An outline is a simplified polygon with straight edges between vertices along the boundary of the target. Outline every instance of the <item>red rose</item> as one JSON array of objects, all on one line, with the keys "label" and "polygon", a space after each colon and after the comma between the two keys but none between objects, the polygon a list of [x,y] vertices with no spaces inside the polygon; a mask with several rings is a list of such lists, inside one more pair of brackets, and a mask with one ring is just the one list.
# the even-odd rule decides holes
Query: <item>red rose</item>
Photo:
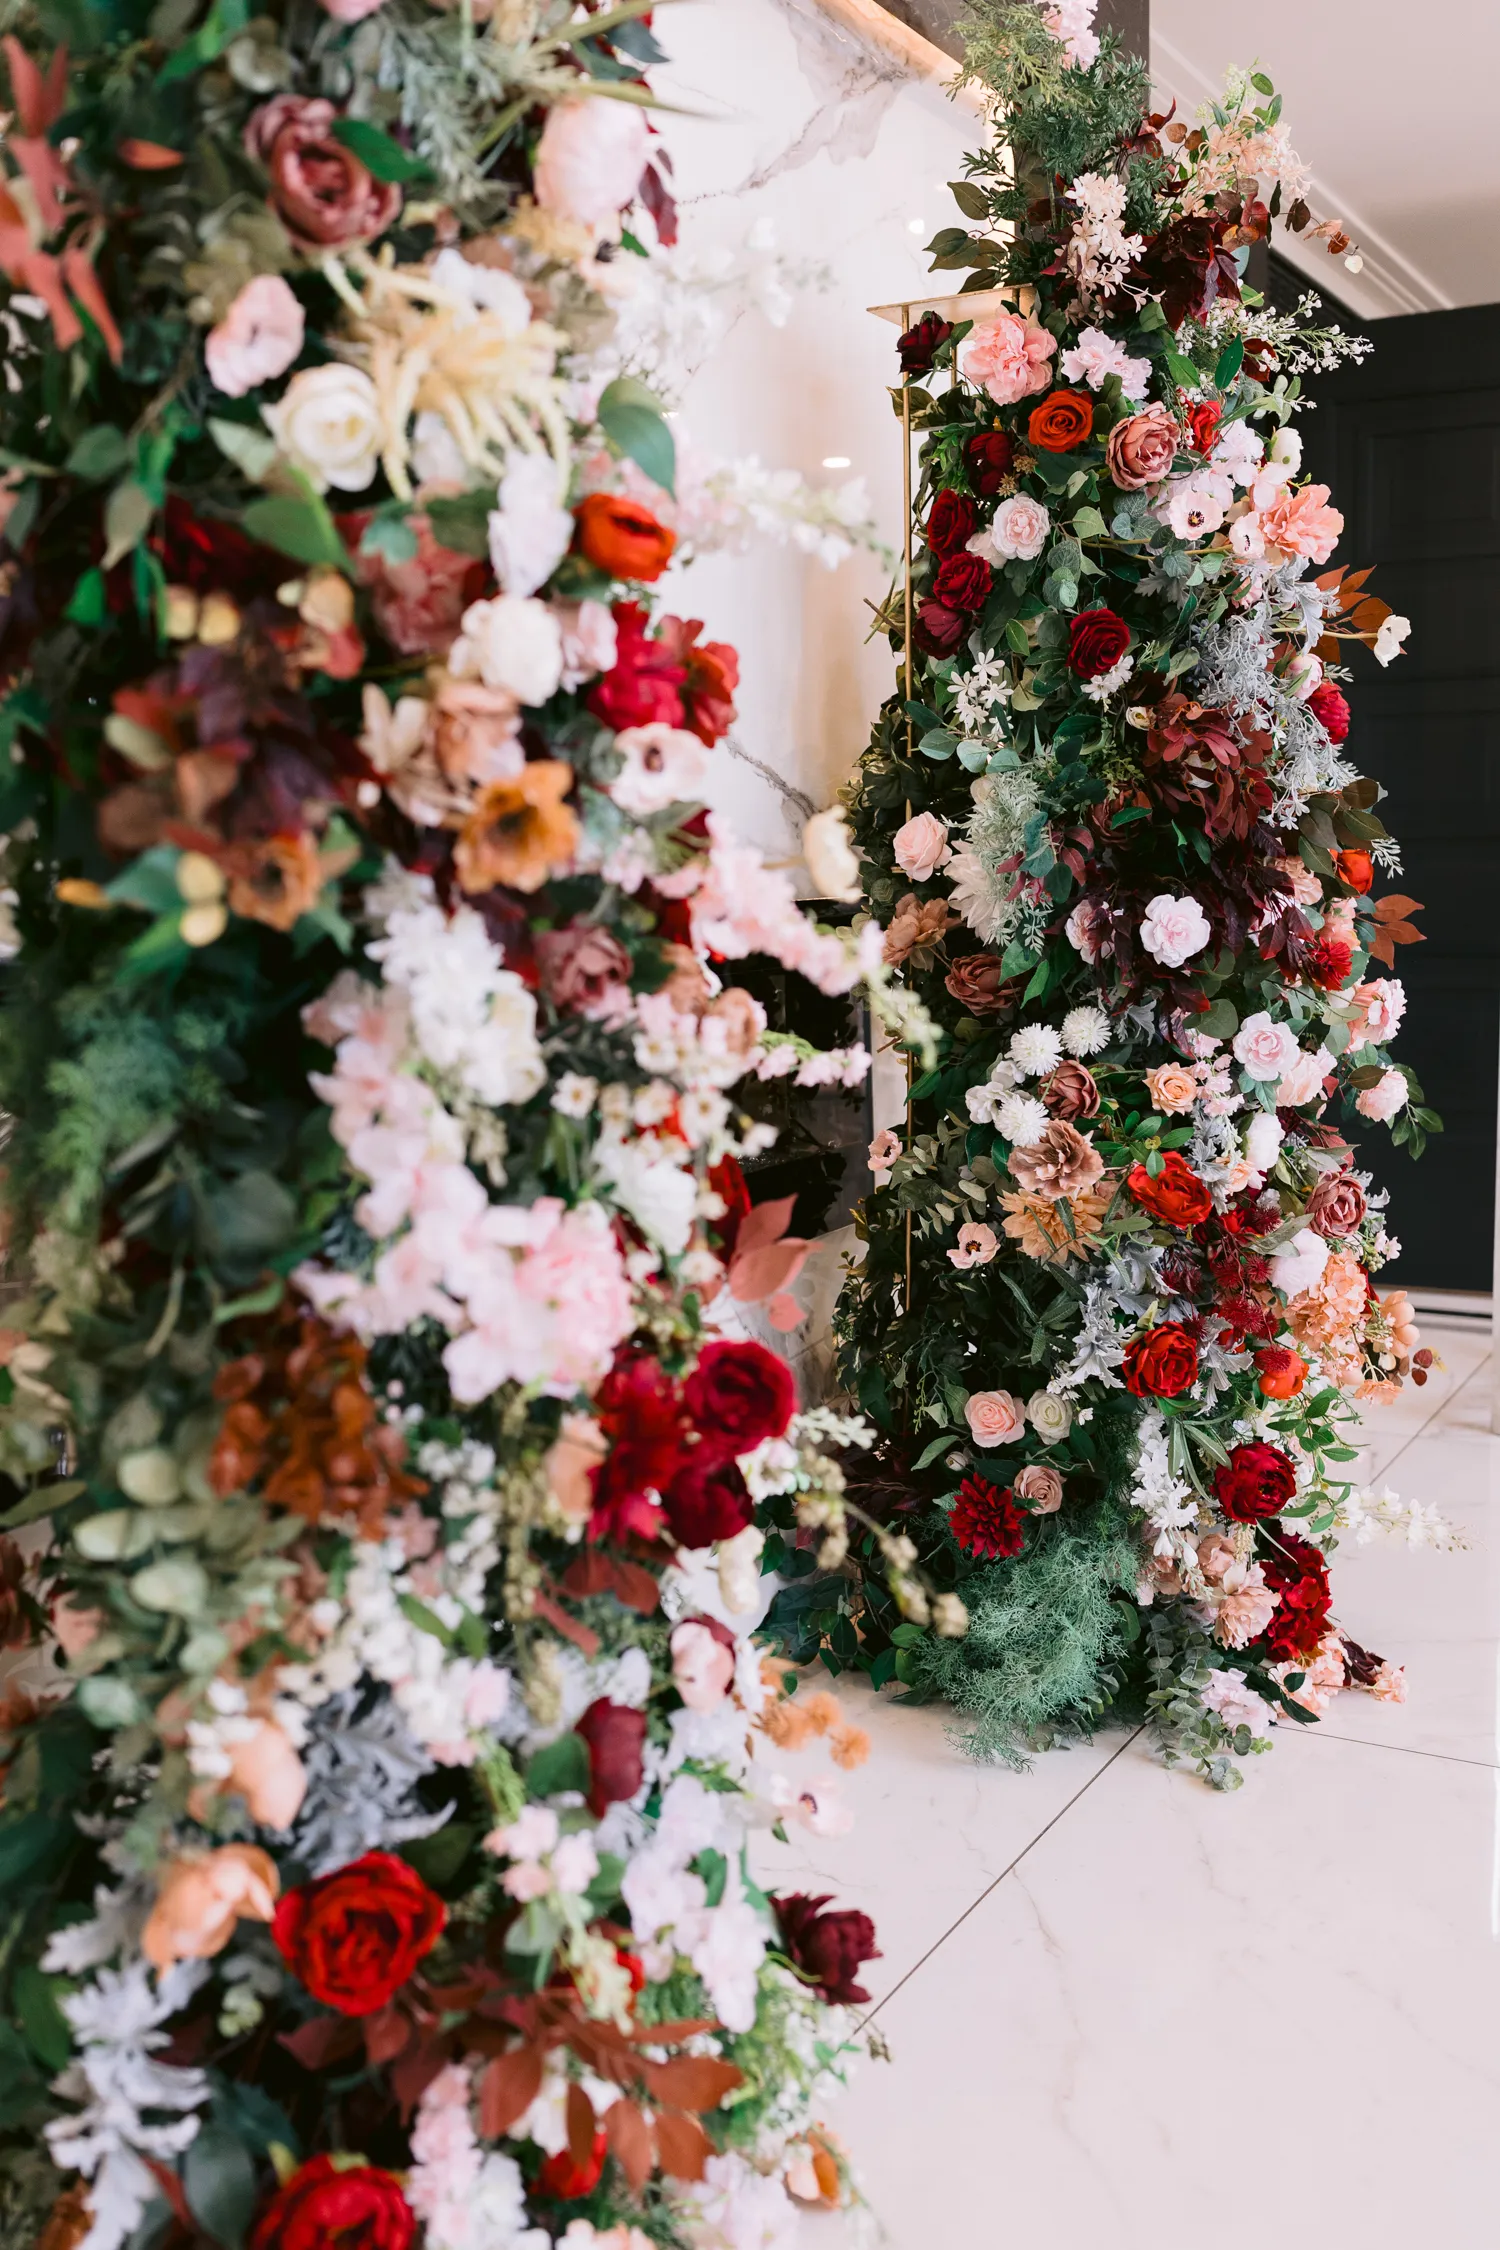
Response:
[{"label": "red rose", "polygon": [[1165,1224],[1186,1229],[1211,1217],[1213,1206],[1210,1191],[1176,1150],[1164,1154],[1161,1172],[1153,1177],[1142,1163],[1134,1165],[1127,1177],[1126,1185],[1135,1200],[1156,1219]]},{"label": "red rose", "polygon": [[951,489],[944,489],[938,493],[932,505],[925,532],[927,545],[934,555],[941,558],[963,550],[977,527],[977,512],[971,499]]},{"label": "red rose", "polygon": [[1185,417],[1193,450],[1205,455],[1210,452],[1216,440],[1222,419],[1223,410],[1220,402],[1210,400],[1196,403],[1187,408]]},{"label": "red rose", "polygon": [[621,580],[654,581],[666,567],[677,542],[674,534],[643,504],[616,494],[594,493],[585,497],[575,510],[576,526],[575,544],[584,557],[607,576]]},{"label": "red rose", "polygon": [[1231,1450],[1228,1462],[1214,1471],[1214,1489],[1221,1508],[1227,1519],[1239,1523],[1254,1523],[1279,1515],[1295,1496],[1296,1476],[1294,1463],[1284,1451],[1273,1445],[1258,1441],[1238,1445]]},{"label": "red rose", "polygon": [[720,642],[699,642],[703,622],[664,616],[658,621],[657,642],[663,650],[684,667],[685,726],[710,747],[727,733],[738,714],[732,697],[739,680],[739,658],[732,645]]},{"label": "red rose", "polygon": [[402,208],[402,193],[398,184],[376,181],[367,169],[332,133],[340,115],[331,101],[288,93],[277,95],[254,112],[244,132],[245,147],[271,174],[271,201],[298,245],[312,249],[372,240],[391,226]]},{"label": "red rose", "polygon": [[1080,679],[1091,680],[1111,670],[1129,648],[1130,629],[1122,618],[1107,607],[1081,613],[1072,620],[1067,657],[1068,666]]},{"label": "red rose", "polygon": [[945,608],[965,612],[978,611],[988,597],[992,581],[992,569],[981,557],[962,551],[948,556],[940,563],[934,582],[934,596]]},{"label": "red rose", "polygon": [[1092,433],[1094,412],[1092,400],[1086,392],[1064,389],[1053,392],[1031,410],[1028,422],[1028,441],[1033,449],[1059,453],[1070,451],[1087,440]]},{"label": "red rose", "polygon": [[249,2250],[408,2250],[416,2235],[417,2221],[394,2176],[365,2164],[339,2169],[328,2154],[319,2154],[300,2167],[266,2206],[250,2238]]},{"label": "red rose", "polygon": [[976,493],[984,497],[994,496],[1010,472],[1014,456],[1014,441],[1009,433],[1002,431],[989,431],[975,434],[966,442],[965,453],[970,480]]},{"label": "red rose", "polygon": [[742,1474],[734,1460],[727,1458],[710,1442],[695,1447],[662,1492],[667,1519],[674,1539],[684,1548],[697,1549],[734,1536],[752,1521],[754,1507]]},{"label": "red rose", "polygon": [[591,2193],[601,2177],[607,2149],[607,2136],[602,2128],[596,2131],[592,2150],[587,2161],[581,2165],[576,2162],[567,2146],[547,2158],[538,2174],[535,2185],[539,2194],[564,2201],[577,2199]]},{"label": "red rose", "polygon": [[949,1529],[964,1553],[990,1560],[1005,1559],[1018,1553],[1024,1543],[1025,1516],[1016,1508],[1010,1488],[1002,1490],[979,1476],[969,1476],[964,1480],[949,1518]]},{"label": "red rose", "polygon": [[1176,1323],[1163,1323],[1132,1342],[1125,1354],[1124,1369],[1127,1388],[1138,1397],[1174,1397],[1191,1386],[1198,1374],[1198,1352],[1195,1340],[1187,1329]]},{"label": "red rose", "polygon": [[755,1340],[721,1341],[706,1344],[683,1389],[687,1407],[704,1441],[723,1455],[739,1456],[784,1433],[796,1408],[796,1383],[788,1363]]},{"label": "red rose", "polygon": [[601,1698],[588,1706],[576,1723],[574,1731],[584,1740],[589,1752],[591,1774],[588,1801],[597,1818],[603,1816],[611,1802],[631,1800],[641,1788],[644,1773],[643,1754],[647,1725],[645,1712]]},{"label": "red rose", "polygon": [[1308,696],[1306,706],[1322,726],[1332,742],[1338,744],[1346,740],[1350,730],[1351,717],[1347,699],[1338,687],[1325,679]]},{"label": "red rose", "polygon": [[908,374],[924,374],[932,367],[935,353],[952,335],[952,325],[931,311],[898,337],[901,372]]},{"label": "red rose", "polygon": [[1337,850],[1333,856],[1341,880],[1351,889],[1363,895],[1372,889],[1374,877],[1374,864],[1371,854],[1359,848]]},{"label": "red rose", "polygon": [[1266,1585],[1280,1597],[1265,1638],[1272,1656],[1282,1661],[1312,1657],[1329,1627],[1331,1600],[1326,1561],[1319,1550],[1296,1534],[1279,1528],[1273,1535],[1262,1534],[1263,1548],[1259,1555]]},{"label": "red rose", "polygon": [[649,621],[645,610],[634,602],[614,604],[613,614],[618,634],[615,667],[595,684],[587,698],[589,710],[615,732],[655,722],[680,727],[685,716],[681,690],[686,685],[687,667],[646,630]]},{"label": "red rose", "polygon": [[446,1907],[408,1864],[388,1852],[372,1851],[341,1869],[284,1893],[276,1909],[271,1931],[279,1952],[305,1988],[317,1999],[349,2016],[366,2016],[384,2008],[436,1942],[446,1923]]},{"label": "red rose", "polygon": [[917,606],[914,636],[919,646],[929,653],[940,656],[950,654],[957,646],[966,628],[964,615],[931,598],[925,598]]},{"label": "red rose", "polygon": [[855,1910],[822,1911],[829,1905],[829,1895],[794,1894],[772,1898],[784,1952],[805,1979],[820,1988],[831,2004],[864,2004],[871,1996],[853,1980],[864,1961],[883,1957],[875,1944],[875,1925],[865,1913]]},{"label": "red rose", "polygon": [[619,1357],[596,1394],[595,1409],[611,1448],[604,1462],[594,1471],[594,1510],[589,1527],[590,1540],[619,1539],[634,1535],[653,1540],[660,1536],[662,1514],[653,1494],[667,1489],[687,1456],[687,1427],[679,1391],[651,1352],[626,1352]]}]

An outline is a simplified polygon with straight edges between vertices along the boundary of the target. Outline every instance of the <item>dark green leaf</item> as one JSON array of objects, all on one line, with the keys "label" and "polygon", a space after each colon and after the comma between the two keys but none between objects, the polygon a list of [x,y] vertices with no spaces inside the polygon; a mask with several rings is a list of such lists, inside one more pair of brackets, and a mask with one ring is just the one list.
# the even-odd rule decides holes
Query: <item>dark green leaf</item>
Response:
[{"label": "dark green leaf", "polygon": [[313,494],[300,498],[273,494],[250,501],[240,519],[247,534],[254,540],[307,565],[346,569],[348,556],[328,508],[319,495]]},{"label": "dark green leaf", "polygon": [[635,462],[645,475],[669,495],[675,495],[675,442],[670,428],[664,419],[660,402],[647,386],[632,376],[616,377],[602,392],[597,411],[597,421],[616,450]]},{"label": "dark green leaf", "polygon": [[386,183],[404,183],[427,175],[426,165],[381,129],[365,120],[344,117],[336,120],[331,128],[333,138],[349,150],[374,178]]},{"label": "dark green leaf", "polygon": [[587,1747],[580,1735],[570,1732],[538,1750],[526,1766],[527,1793],[534,1798],[542,1798],[568,1791],[587,1792],[591,1779],[591,1764]]},{"label": "dark green leaf", "polygon": [[93,482],[103,481],[118,474],[131,457],[131,446],[124,433],[113,425],[101,424],[84,433],[71,449],[66,464],[67,472]]},{"label": "dark green leaf", "polygon": [[242,2250],[257,2200],[255,2164],[242,2141],[227,2125],[211,2120],[202,2126],[183,2159],[182,2175],[185,2197],[196,2220],[208,2237],[223,2250]]},{"label": "dark green leaf", "polygon": [[1243,363],[1245,349],[1244,338],[1236,336],[1228,344],[1217,362],[1214,373],[1215,386],[1225,390],[1236,378]]},{"label": "dark green leaf", "polygon": [[454,496],[435,496],[425,502],[424,507],[435,539],[450,551],[478,559],[488,557],[488,517],[494,505],[493,495],[483,491],[474,491]]}]

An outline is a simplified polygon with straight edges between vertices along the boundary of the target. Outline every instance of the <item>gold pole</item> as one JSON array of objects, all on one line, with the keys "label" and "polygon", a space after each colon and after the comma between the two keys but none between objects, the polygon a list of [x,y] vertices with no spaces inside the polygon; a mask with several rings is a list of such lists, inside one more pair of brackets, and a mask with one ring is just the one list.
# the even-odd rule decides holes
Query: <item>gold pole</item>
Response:
[{"label": "gold pole", "polygon": [[[908,707],[906,713],[907,753],[910,762],[914,748],[913,721],[909,706],[913,699],[912,546],[912,501],[910,375],[903,372],[902,420],[903,440],[904,596],[904,698]],[[905,1217],[905,1311],[909,1314],[912,1308],[912,1213],[908,1207]],[[906,1056],[906,1147],[909,1154],[913,1141],[913,1109],[911,1091],[913,1080],[913,1061],[909,1047]],[[911,327],[910,304],[902,305],[902,334]],[[906,801],[905,816],[908,821],[913,817],[910,799]]]}]

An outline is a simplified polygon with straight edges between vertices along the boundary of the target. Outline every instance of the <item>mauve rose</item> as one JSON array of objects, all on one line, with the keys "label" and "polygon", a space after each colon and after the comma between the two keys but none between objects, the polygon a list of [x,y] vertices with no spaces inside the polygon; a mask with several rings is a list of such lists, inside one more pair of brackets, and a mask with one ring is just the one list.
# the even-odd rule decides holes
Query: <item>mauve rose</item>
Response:
[{"label": "mauve rose", "polygon": [[534,942],[545,995],[559,1011],[587,1015],[603,1006],[630,978],[631,960],[623,945],[608,931],[593,925],[573,924],[559,930],[540,932]]},{"label": "mauve rose", "polygon": [[971,498],[950,489],[943,489],[934,499],[925,531],[927,545],[934,555],[941,558],[962,550],[976,529],[977,513]]},{"label": "mauve rose", "polygon": [[1309,1200],[1306,1216],[1314,1231],[1326,1238],[1348,1236],[1355,1233],[1366,1215],[1366,1198],[1358,1180],[1348,1171],[1325,1175],[1319,1180]]},{"label": "mauve rose", "polygon": [[916,622],[916,637],[920,646],[929,653],[940,656],[950,654],[957,646],[965,630],[966,620],[964,615],[929,597],[918,603]]},{"label": "mauve rose", "polygon": [[934,583],[934,598],[946,608],[966,612],[978,610],[988,597],[992,582],[992,574],[988,564],[979,556],[968,552],[959,552],[947,556],[940,564]]},{"label": "mauve rose", "polygon": [[375,180],[362,163],[331,134],[340,114],[332,102],[284,93],[256,110],[245,130],[245,148],[270,171],[274,207],[301,246],[318,248],[374,239],[394,222],[402,206],[400,186]]},{"label": "mauve rose", "polygon": [[1001,1013],[1014,1004],[1015,980],[1005,980],[1000,957],[990,952],[981,951],[962,956],[954,962],[945,979],[945,987],[952,997],[976,1016]]},{"label": "mauve rose", "polygon": [[1039,1088],[1040,1098],[1055,1117],[1068,1122],[1097,1115],[1100,1103],[1099,1089],[1093,1075],[1082,1062],[1069,1058],[1060,1062]]},{"label": "mauve rose", "polygon": [[1011,1150],[1008,1166],[1020,1189],[1051,1202],[1078,1195],[1101,1178],[1105,1165],[1090,1140],[1065,1119],[1053,1118],[1033,1145]]},{"label": "mauve rose", "polygon": [[1113,426],[1106,444],[1106,466],[1115,484],[1126,490],[1144,490],[1165,480],[1184,434],[1166,407],[1156,402]]},{"label": "mauve rose", "polygon": [[[463,612],[483,589],[482,566],[436,541],[425,513],[414,512],[406,520],[417,541],[416,555],[395,563],[378,551],[368,552],[353,538],[360,578],[371,587],[373,611],[383,636],[403,655],[443,654],[456,638]],[[362,514],[348,520],[362,527],[369,518]]]},{"label": "mauve rose", "polygon": [[893,838],[893,851],[897,864],[911,880],[921,882],[929,880],[951,855],[947,824],[928,811],[907,820]]},{"label": "mauve rose", "polygon": [[602,1698],[589,1705],[575,1724],[575,1732],[584,1740],[589,1752],[591,1776],[587,1802],[597,1818],[602,1818],[610,1803],[632,1799],[640,1789],[644,1775],[643,1754],[647,1726],[646,1713]]},{"label": "mauve rose", "polygon": [[1015,1479],[1012,1489],[1014,1498],[1026,1505],[1031,1512],[1041,1514],[1055,1513],[1060,1509],[1063,1492],[1063,1480],[1056,1469],[1047,1464],[1033,1463],[1024,1466]]}]

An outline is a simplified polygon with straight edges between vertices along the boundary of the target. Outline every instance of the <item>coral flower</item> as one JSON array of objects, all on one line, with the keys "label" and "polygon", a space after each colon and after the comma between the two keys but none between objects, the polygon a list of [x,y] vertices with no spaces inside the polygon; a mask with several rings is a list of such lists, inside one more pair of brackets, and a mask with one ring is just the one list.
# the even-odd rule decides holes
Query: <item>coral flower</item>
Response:
[{"label": "coral flower", "polygon": [[267,1853],[255,1846],[234,1844],[203,1854],[185,1855],[168,1864],[140,1941],[143,1953],[160,1972],[179,1960],[212,1958],[228,1943],[240,1918],[270,1923],[279,1891],[278,1871]]},{"label": "coral flower", "polygon": [[461,831],[455,850],[455,863],[463,890],[477,894],[501,885],[526,893],[536,892],[550,877],[570,865],[578,847],[579,828],[576,816],[563,801],[573,784],[573,768],[561,760],[539,760],[528,763],[516,776],[494,781],[481,791]]}]

